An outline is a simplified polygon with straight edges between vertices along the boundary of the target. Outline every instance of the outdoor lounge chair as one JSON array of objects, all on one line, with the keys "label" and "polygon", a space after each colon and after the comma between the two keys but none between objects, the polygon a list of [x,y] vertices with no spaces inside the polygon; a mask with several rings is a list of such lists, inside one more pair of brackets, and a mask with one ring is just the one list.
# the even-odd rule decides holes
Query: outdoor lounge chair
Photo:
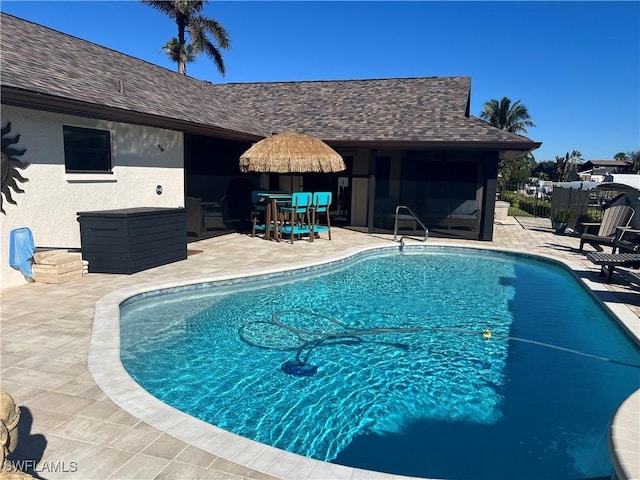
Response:
[{"label": "outdoor lounge chair", "polygon": [[613,253],[616,253],[616,249],[620,253],[640,253],[640,230],[631,227],[623,228],[617,228],[617,233],[614,240]]},{"label": "outdoor lounge chair", "polygon": [[[585,243],[587,243],[594,247],[597,251],[603,251],[602,245],[614,247],[614,242],[616,238],[616,231],[617,227],[626,227],[630,224],[635,212],[630,206],[620,206],[611,206],[604,210],[603,218],[601,223],[585,223],[581,224],[585,227],[585,233],[581,234],[580,245],[580,251],[582,251]],[[588,230],[599,226],[597,234],[589,233]]]}]

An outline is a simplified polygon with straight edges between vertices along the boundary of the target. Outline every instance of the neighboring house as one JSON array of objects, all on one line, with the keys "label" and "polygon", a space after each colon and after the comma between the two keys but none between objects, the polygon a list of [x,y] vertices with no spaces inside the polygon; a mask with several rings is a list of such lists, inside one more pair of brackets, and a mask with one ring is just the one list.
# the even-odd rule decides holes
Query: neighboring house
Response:
[{"label": "neighboring house", "polygon": [[580,165],[577,170],[580,180],[585,181],[593,181],[598,182],[607,181],[611,181],[613,174],[628,174],[633,173],[633,164],[631,161],[605,160],[591,160]]},{"label": "neighboring house", "polygon": [[[471,79],[467,77],[220,84],[200,81],[10,15],[1,14],[1,80],[2,126],[11,125],[7,138],[14,138],[14,148],[27,150],[14,160],[29,165],[15,172],[28,180],[11,182],[3,178],[2,249],[2,287],[24,282],[20,274],[7,266],[9,230],[24,226],[32,229],[37,247],[81,248],[77,212],[133,207],[181,207],[189,195],[208,201],[225,200],[225,215],[236,219],[248,216],[246,192],[260,185],[260,176],[239,173],[238,156],[255,142],[275,132],[291,130],[319,137],[343,155],[348,170],[337,174],[306,174],[296,180],[307,190],[332,190],[344,222],[371,231],[389,228],[389,219],[396,205],[409,205],[436,234],[492,240],[497,170],[499,159],[517,156],[539,147],[541,143],[494,128],[469,114]],[[289,175],[268,178],[270,189],[288,185]]]}]

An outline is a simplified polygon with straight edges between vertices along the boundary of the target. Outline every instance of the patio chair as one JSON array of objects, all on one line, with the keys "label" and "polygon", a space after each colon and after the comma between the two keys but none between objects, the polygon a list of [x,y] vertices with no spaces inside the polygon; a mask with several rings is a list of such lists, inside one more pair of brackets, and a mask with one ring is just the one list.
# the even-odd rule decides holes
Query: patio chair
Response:
[{"label": "patio chair", "polygon": [[[616,231],[617,227],[626,227],[630,224],[635,212],[630,206],[624,206],[620,205],[607,208],[604,212],[603,218],[601,223],[585,223],[581,224],[585,227],[585,233],[581,234],[580,247],[580,251],[582,251],[585,243],[589,244],[598,251],[603,251],[602,245],[614,247],[614,242],[616,238]],[[598,232],[595,234],[588,232],[588,229],[598,227]]]},{"label": "patio chair", "polygon": [[[332,202],[332,192],[315,192],[313,195],[313,199],[311,208],[313,231],[314,236],[322,232],[328,232],[328,239],[331,240],[330,206]],[[326,223],[324,226],[319,224],[321,214],[326,215]]]},{"label": "patio chair", "polygon": [[227,229],[225,221],[226,195],[223,195],[218,201],[206,202],[202,202],[203,218],[203,228],[205,232],[214,231],[226,231]]},{"label": "patio chair", "polygon": [[291,243],[293,243],[296,236],[300,236],[308,233],[310,242],[314,240],[311,228],[310,215],[310,210],[312,202],[312,194],[309,192],[296,192],[292,194],[291,206],[284,206],[280,207],[280,214],[283,218],[283,224],[280,230],[281,235],[290,235]]},{"label": "patio chair", "polygon": [[186,197],[185,202],[187,235],[192,235],[198,238],[204,232],[203,221],[202,199],[194,197]]},{"label": "patio chair", "polygon": [[265,215],[268,197],[262,195],[268,192],[265,190],[255,190],[251,193],[253,206],[251,214],[252,232],[251,237],[255,237],[256,230],[264,231],[266,227],[265,224]]},{"label": "patio chair", "polygon": [[616,249],[620,253],[640,253],[640,230],[629,227],[627,228],[617,228],[618,235],[615,236],[613,248],[613,253],[616,253]]}]

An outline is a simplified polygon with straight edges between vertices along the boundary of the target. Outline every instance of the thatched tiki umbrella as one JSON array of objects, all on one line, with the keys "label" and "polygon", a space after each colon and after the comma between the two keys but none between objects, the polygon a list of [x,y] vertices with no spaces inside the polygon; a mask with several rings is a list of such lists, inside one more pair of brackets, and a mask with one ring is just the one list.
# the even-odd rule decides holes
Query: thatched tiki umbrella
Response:
[{"label": "thatched tiki umbrella", "polygon": [[289,173],[292,177],[293,173],[308,173],[315,172],[326,173],[337,172],[345,170],[346,166],[341,156],[334,150],[320,139],[307,135],[291,132],[285,132],[270,136],[258,142],[241,155],[239,166],[241,172],[282,173]]}]

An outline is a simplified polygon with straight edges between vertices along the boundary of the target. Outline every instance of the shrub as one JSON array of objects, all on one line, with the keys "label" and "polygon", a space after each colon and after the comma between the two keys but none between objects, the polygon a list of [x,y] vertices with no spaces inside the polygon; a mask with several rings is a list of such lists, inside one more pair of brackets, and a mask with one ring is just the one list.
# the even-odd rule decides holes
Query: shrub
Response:
[{"label": "shrub", "polygon": [[502,200],[509,202],[512,208],[517,210],[521,210],[535,216],[544,217],[549,217],[550,215],[551,203],[546,200],[542,200],[534,197],[530,197],[514,192],[502,192]]},{"label": "shrub", "polygon": [[603,218],[603,213],[601,210],[594,208],[588,208],[586,213],[580,216],[579,221],[585,223],[601,223]]},{"label": "shrub", "polygon": [[510,203],[511,207],[518,209],[519,207],[519,195],[515,192],[503,192],[501,195],[502,200]]},{"label": "shrub", "polygon": [[556,211],[551,215],[551,221],[554,223],[563,224],[567,224],[572,220],[574,216],[574,212],[569,209],[560,209]]}]

